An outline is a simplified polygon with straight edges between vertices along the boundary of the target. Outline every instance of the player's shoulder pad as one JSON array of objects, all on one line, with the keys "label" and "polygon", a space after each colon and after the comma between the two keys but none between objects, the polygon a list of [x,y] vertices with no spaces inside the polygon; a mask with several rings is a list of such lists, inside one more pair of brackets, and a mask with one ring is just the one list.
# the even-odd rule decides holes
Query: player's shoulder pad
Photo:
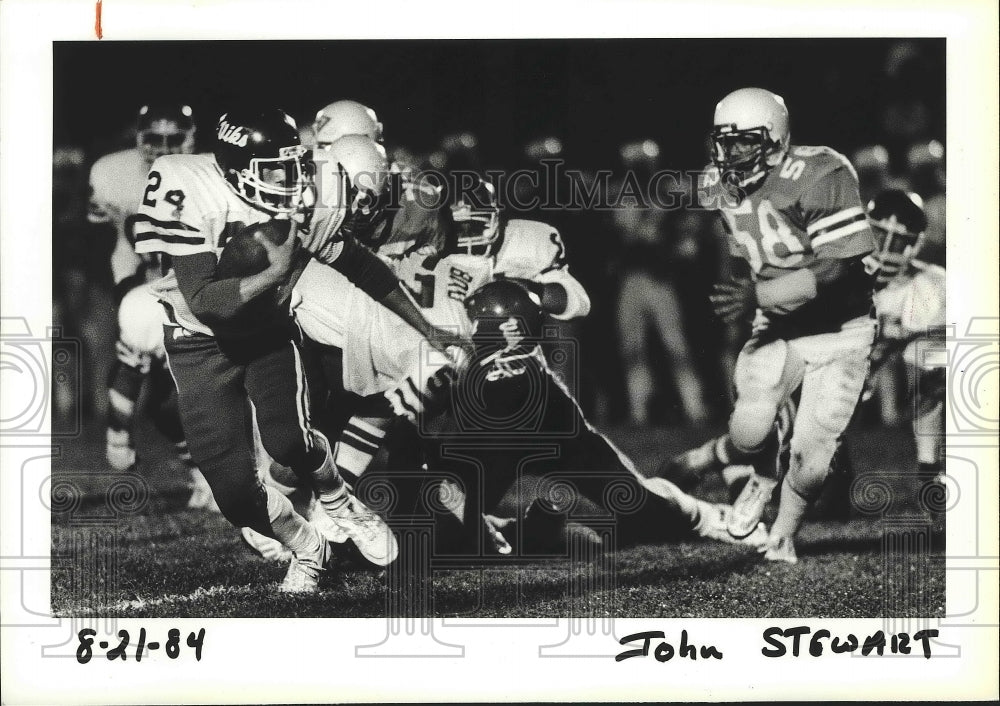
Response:
[{"label": "player's shoulder pad", "polygon": [[551,241],[555,238],[561,238],[558,229],[546,223],[539,221],[523,219],[510,219],[506,224],[504,231],[504,237],[506,241],[515,238],[525,241]]},{"label": "player's shoulder pad", "polygon": [[103,155],[95,161],[90,170],[90,179],[92,183],[98,181],[109,181],[113,183],[118,183],[122,173],[134,173],[140,169],[142,162],[142,157],[138,150],[133,148],[114,152]]},{"label": "player's shoulder pad", "polygon": [[149,171],[157,171],[165,178],[169,176],[179,179],[197,178],[214,173],[221,177],[213,155],[209,154],[169,154],[156,158]]},{"label": "player's shoulder pad", "polygon": [[914,277],[919,277],[927,280],[935,284],[939,284],[943,287],[946,281],[946,269],[938,265],[917,260],[913,260],[910,265],[916,270]]},{"label": "player's shoulder pad", "polygon": [[[794,180],[804,188],[811,186],[828,175],[840,169],[845,169],[857,180],[856,170],[846,156],[828,146],[808,146],[802,145],[791,147],[785,161],[778,169],[802,170],[801,178]],[[795,163],[802,163],[801,168]]]}]

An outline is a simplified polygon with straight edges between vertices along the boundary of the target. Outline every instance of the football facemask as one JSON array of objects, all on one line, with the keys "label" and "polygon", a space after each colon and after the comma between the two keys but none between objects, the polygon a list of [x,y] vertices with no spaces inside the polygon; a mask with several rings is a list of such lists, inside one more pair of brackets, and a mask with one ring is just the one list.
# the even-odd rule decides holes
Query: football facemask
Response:
[{"label": "football facemask", "polygon": [[307,150],[300,145],[279,148],[279,157],[267,158],[252,158],[247,168],[236,172],[237,190],[250,202],[268,211],[275,213],[289,213],[298,209],[301,205],[306,184],[302,160]]},{"label": "football facemask", "polygon": [[161,107],[144,105],[139,112],[136,134],[136,145],[146,161],[151,164],[156,158],[169,154],[189,154],[194,152],[195,144],[195,127],[190,106]]},{"label": "football facemask", "polygon": [[494,246],[500,236],[500,216],[494,188],[489,182],[481,181],[467,199],[464,194],[459,201],[451,206],[452,218],[456,226],[456,251],[462,254],[484,256],[491,255]]}]

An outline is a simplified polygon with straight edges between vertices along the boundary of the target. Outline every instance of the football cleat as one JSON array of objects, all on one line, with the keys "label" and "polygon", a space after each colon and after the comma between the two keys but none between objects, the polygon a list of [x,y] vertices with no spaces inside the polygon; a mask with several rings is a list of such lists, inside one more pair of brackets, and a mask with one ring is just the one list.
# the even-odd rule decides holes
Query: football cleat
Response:
[{"label": "football cleat", "polygon": [[766,507],[778,482],[776,479],[762,476],[755,472],[751,475],[733,506],[727,524],[728,533],[735,539],[743,539],[749,536],[758,529]]},{"label": "football cleat", "polygon": [[663,462],[656,472],[657,476],[672,482],[686,492],[697,486],[705,475],[714,470],[721,470],[723,466],[716,452],[718,438],[713,438],[700,446],[685,452],[676,457]]},{"label": "football cleat", "polygon": [[792,537],[784,536],[779,537],[770,537],[760,550],[764,554],[764,558],[769,561],[782,561],[791,564],[796,564],[798,560],[794,544]]},{"label": "football cleat", "polygon": [[734,537],[729,531],[729,525],[732,520],[733,507],[723,504],[714,504],[698,500],[699,514],[699,519],[694,529],[699,536],[731,544],[739,544],[759,548],[767,542],[767,532],[763,524],[759,523],[751,532],[740,538]]},{"label": "football cleat", "polygon": [[256,553],[268,560],[283,563],[287,562],[293,558],[292,552],[285,547],[280,541],[266,536],[248,527],[243,527],[241,530],[241,536],[245,543]]},{"label": "football cleat", "polygon": [[329,520],[341,532],[337,533],[330,530],[331,534],[323,533],[330,541],[339,542],[335,538],[345,534],[354,543],[365,559],[377,566],[386,566],[394,561],[398,555],[398,545],[395,537],[386,523],[352,494],[346,491],[346,501],[334,509],[328,509],[327,503],[321,499],[321,504]]},{"label": "football cleat", "polygon": [[332,558],[332,551],[329,543],[320,539],[318,552],[314,554],[293,555],[284,579],[280,585],[279,590],[284,593],[316,593],[319,589],[319,581],[322,574],[327,568]]}]

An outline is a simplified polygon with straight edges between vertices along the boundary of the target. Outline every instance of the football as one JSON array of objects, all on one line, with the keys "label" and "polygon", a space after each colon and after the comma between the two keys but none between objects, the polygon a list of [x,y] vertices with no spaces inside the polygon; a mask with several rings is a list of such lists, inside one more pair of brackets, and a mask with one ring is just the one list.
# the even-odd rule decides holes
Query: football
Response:
[{"label": "football", "polygon": [[219,277],[224,279],[249,276],[261,272],[269,266],[269,261],[266,248],[254,237],[258,232],[276,245],[284,243],[289,236],[291,220],[273,219],[245,227],[227,242],[219,259],[217,270]]}]

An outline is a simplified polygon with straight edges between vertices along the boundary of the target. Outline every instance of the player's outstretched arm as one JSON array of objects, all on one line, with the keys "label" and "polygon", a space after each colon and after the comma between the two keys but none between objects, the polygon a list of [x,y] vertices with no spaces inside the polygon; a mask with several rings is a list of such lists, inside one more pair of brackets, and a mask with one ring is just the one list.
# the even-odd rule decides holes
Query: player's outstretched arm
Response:
[{"label": "player's outstretched arm", "polygon": [[436,327],[429,323],[412,300],[405,292],[396,276],[384,262],[368,250],[350,240],[345,240],[338,256],[331,264],[361,290],[391,311],[426,338],[434,347],[443,352],[451,346],[463,347],[466,341],[456,334]]}]

